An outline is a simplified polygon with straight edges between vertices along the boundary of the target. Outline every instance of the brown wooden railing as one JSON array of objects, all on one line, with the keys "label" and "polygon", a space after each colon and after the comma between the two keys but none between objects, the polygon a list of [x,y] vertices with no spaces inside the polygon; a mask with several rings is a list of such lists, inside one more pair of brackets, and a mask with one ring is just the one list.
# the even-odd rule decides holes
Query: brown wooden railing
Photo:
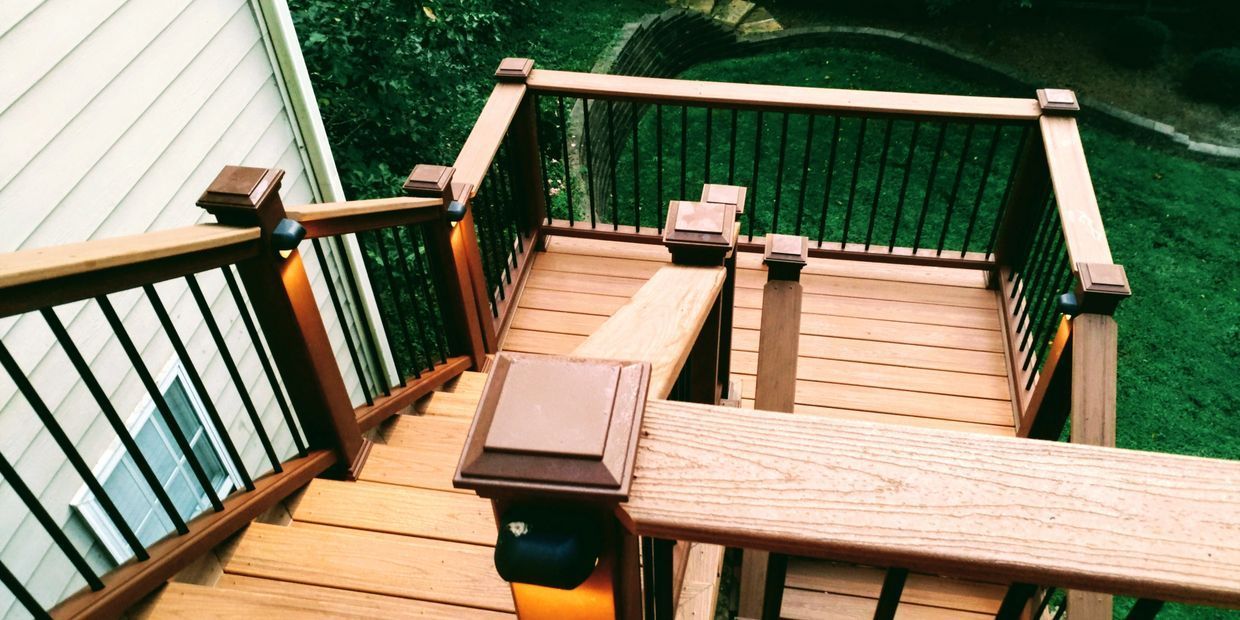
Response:
[{"label": "brown wooden railing", "polygon": [[[227,167],[199,201],[220,223],[13,253],[0,258],[0,316],[40,313],[130,458],[134,461],[175,531],[155,543],[140,541],[60,424],[37,382],[1,342],[0,361],[23,397],[123,538],[134,559],[103,575],[90,566],[15,468],[0,454],[0,472],[89,587],[49,610],[54,617],[113,617],[318,475],[349,477],[361,466],[369,449],[364,433],[450,379],[485,362],[483,343],[470,335],[478,332],[473,286],[461,256],[462,232],[447,220],[441,198],[403,198],[285,207],[279,197],[281,171]],[[204,514],[186,514],[172,503],[90,365],[55,308],[81,300],[102,314],[212,504]],[[219,497],[179,427],[125,318],[134,310],[132,289],[138,289],[141,304],[155,314],[161,337],[169,339],[226,450],[221,455],[242,478],[239,490]],[[239,396],[251,431],[265,449],[266,465],[257,469],[243,461],[235,446],[244,438],[230,434],[166,304],[168,280],[183,279]],[[400,252],[362,257],[375,294],[401,303],[408,316],[384,316],[380,331],[388,334],[387,352],[355,310],[365,290],[356,279],[345,244],[347,234],[403,242]],[[266,427],[227,341],[219,323],[240,320],[259,361],[284,420],[278,427]],[[7,567],[0,571],[5,585],[35,618],[49,614]],[[331,305],[347,348],[347,362],[337,362],[319,307]],[[325,277],[328,299],[317,298],[298,247],[311,249]],[[354,407],[342,377],[356,374],[366,403]],[[280,442],[292,442],[292,456],[277,450]],[[232,298],[230,311],[217,300]]]}]

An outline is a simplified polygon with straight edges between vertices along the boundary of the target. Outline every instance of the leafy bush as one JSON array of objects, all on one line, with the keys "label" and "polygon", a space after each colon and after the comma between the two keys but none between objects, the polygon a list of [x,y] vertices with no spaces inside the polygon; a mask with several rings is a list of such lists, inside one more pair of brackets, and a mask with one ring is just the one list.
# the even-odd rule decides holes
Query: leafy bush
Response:
[{"label": "leafy bush", "polygon": [[290,0],[291,9],[339,171],[349,198],[392,196],[403,178],[416,163],[450,164],[494,82],[490,77],[504,53],[507,40],[519,33],[537,0],[433,0],[422,2],[407,0]]},{"label": "leafy bush", "polygon": [[1155,65],[1164,57],[1171,34],[1167,26],[1152,18],[1141,16],[1120,19],[1109,32],[1105,42],[1107,55],[1117,64],[1134,68],[1147,68]]},{"label": "leafy bush", "polygon": [[1191,67],[1187,76],[1186,85],[1190,93],[1200,98],[1223,103],[1240,104],[1240,48],[1227,48],[1207,51],[1198,56]]}]

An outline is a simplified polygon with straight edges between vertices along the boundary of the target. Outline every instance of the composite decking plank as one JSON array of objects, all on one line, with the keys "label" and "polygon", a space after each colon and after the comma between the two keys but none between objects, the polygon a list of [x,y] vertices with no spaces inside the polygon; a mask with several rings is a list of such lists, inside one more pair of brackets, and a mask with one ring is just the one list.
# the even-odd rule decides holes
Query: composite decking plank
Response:
[{"label": "composite decking plank", "polygon": [[[877,600],[868,598],[803,590],[795,588],[785,588],[781,617],[790,620],[868,620],[874,617]],[[958,610],[904,603],[897,608],[896,620],[974,620],[993,619],[995,614],[981,614]]]},{"label": "composite decking plank", "polygon": [[481,393],[487,377],[486,373],[471,371],[466,371],[451,381],[450,381],[443,386],[442,391],[451,392]]},{"label": "composite decking plank", "polygon": [[225,568],[226,573],[269,578],[301,583],[508,612],[514,611],[510,589],[494,570],[493,551],[487,547],[374,532],[363,532],[331,527],[284,527],[255,523],[249,527]]},{"label": "composite decking plank", "polygon": [[568,355],[578,346],[586,340],[585,336],[544,332],[539,332],[517,329],[510,329],[506,334],[501,347],[503,350],[519,352],[561,355]]},{"label": "composite decking plank", "polygon": [[319,479],[308,486],[293,516],[296,521],[329,525],[357,530],[365,530],[480,545],[494,545],[496,532],[490,501],[464,494],[366,482],[347,482]]},{"label": "composite decking plank", "polygon": [[468,419],[473,418],[478,397],[478,393],[464,392],[433,392],[415,403],[415,411],[426,416],[435,416],[456,417]]},{"label": "composite decking plank", "polygon": [[719,581],[723,563],[725,549],[721,546],[692,542],[681,588],[679,603],[675,616],[676,620],[713,620],[719,591]]},{"label": "composite decking plank", "polygon": [[[1003,333],[998,331],[940,325],[932,326],[921,324],[863,318],[814,314],[801,314],[800,331],[804,334],[868,340],[1000,353],[1004,352]],[[748,329],[760,329],[761,310],[738,307],[734,309],[733,326]]]},{"label": "composite decking plank", "polygon": [[221,619],[244,618],[261,618],[268,620],[363,618],[417,618],[439,620],[512,618],[511,614],[352,591],[318,587],[266,579],[242,578],[226,575],[220,580],[225,592],[218,588],[174,582],[169,584],[158,594],[147,610],[135,617],[152,619],[177,618],[217,618]]},{"label": "composite decking plank", "polygon": [[[855,339],[808,335],[801,334],[799,344],[799,357],[832,359],[988,375],[1007,377],[1007,368],[1004,356],[1000,353]],[[733,352],[757,352],[759,343],[759,331],[755,329],[744,329],[738,328],[733,330]]]},{"label": "composite decking plank", "polygon": [[511,324],[511,329],[519,329],[586,336],[594,333],[609,317],[598,315],[527,308],[522,308],[514,317]]},{"label": "composite decking plank", "polygon": [[630,297],[583,293],[545,289],[526,288],[518,303],[518,308],[525,309],[550,310],[608,317],[629,301]]},{"label": "composite decking plank", "polygon": [[442,451],[461,450],[469,427],[469,420],[447,416],[419,415],[396,416],[380,431],[385,445],[394,448],[408,448],[416,450],[428,447]]},{"label": "composite decking plank", "polygon": [[[961,396],[1006,401],[1010,401],[1008,381],[1004,378],[987,375],[946,371],[809,357],[798,357],[796,370],[797,380],[814,381],[825,381],[906,391]],[[734,350],[732,356],[732,368],[736,373],[757,375],[758,353]]]},{"label": "composite decking plank", "polygon": [[[951,579],[910,572],[907,578],[900,602],[992,615],[996,613],[1007,589],[1006,585]],[[789,559],[785,585],[790,588],[878,599],[886,573],[885,569],[794,557]]]},{"label": "composite decking plank", "polygon": [[[930,428],[1011,437],[1015,436],[1015,430],[1012,424],[986,424],[928,417],[906,416],[897,414],[796,404],[794,408],[794,412],[831,418],[926,428]],[[754,401],[750,399],[741,399],[741,408],[754,409]]]},{"label": "composite decking plank", "polygon": [[424,445],[414,449],[376,444],[372,447],[363,469],[359,475],[359,480],[473,495],[472,491],[453,488],[452,481],[461,450],[440,446]]},{"label": "composite decking plank", "polygon": [[[866,318],[914,323],[976,328],[997,331],[1000,327],[995,309],[940,305],[915,302],[841,296],[829,294],[804,292],[802,306],[802,314],[814,314]],[[761,290],[738,286],[735,297],[736,307],[760,310],[762,299]]]}]

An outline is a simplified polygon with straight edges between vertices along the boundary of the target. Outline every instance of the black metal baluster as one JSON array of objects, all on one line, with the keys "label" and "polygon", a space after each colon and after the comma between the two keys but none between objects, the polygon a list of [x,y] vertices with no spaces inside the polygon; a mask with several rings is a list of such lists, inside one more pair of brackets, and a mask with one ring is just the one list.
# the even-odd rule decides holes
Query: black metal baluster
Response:
[{"label": "black metal baluster", "polygon": [[801,236],[803,219],[805,207],[805,198],[808,186],[808,176],[813,145],[813,135],[816,115],[811,113],[807,115],[807,122],[806,141],[803,155],[801,183],[798,201],[798,207],[795,222],[795,228],[794,235]]},{"label": "black metal baluster", "polygon": [[565,111],[564,96],[557,96],[558,106],[560,136],[562,147],[562,162],[564,170],[565,184],[565,190],[567,205],[568,217],[571,227],[575,218],[573,200],[573,194],[571,180],[572,174],[569,156],[569,142],[567,132],[568,123]]},{"label": "black metal baluster", "polygon": [[[420,378],[419,365],[413,350],[413,341],[408,324],[408,320],[402,307],[399,290],[391,266],[387,245],[384,241],[382,230],[370,231],[379,251],[382,270],[385,278],[393,310],[396,315],[400,334],[403,338],[403,350],[408,362],[406,368],[401,370],[403,383],[411,371],[415,378]],[[393,341],[393,354],[397,351]],[[389,339],[393,330],[388,329]],[[484,257],[487,252],[483,251]]]},{"label": "black metal baluster", "polygon": [[975,203],[970,215],[960,255],[962,259],[967,253],[969,244],[974,230],[991,172],[994,160],[1001,137],[1001,126],[996,124],[983,168],[982,178],[979,183]]},{"label": "black metal baluster", "polygon": [[[423,286],[426,293],[426,308],[431,318],[432,328],[435,329],[437,347],[440,352],[441,363],[447,363],[448,349],[446,329],[442,321],[442,311],[443,305],[439,288],[435,286]],[[415,238],[413,229],[405,229],[413,242],[416,253],[414,260],[414,266],[422,282],[429,284],[433,283],[429,252],[424,250],[427,246],[425,229],[425,225],[416,228],[418,234]]]},{"label": "black metal baluster", "polygon": [[771,228],[768,232],[773,234],[777,234],[779,230],[778,226],[779,214],[781,205],[783,177],[785,159],[787,142],[787,136],[789,120],[789,115],[786,111],[782,116],[781,127],[779,155],[777,161],[777,166],[776,177],[774,187],[774,204],[772,224]]},{"label": "black metal baluster", "polygon": [[[331,303],[344,337],[346,348],[353,366],[356,370],[367,405],[373,405],[373,397],[352,336],[329,269],[326,255],[319,238],[311,240],[317,258],[325,278]],[[300,456],[305,456],[305,451],[302,443],[295,430],[290,412],[264,352],[258,342],[258,338],[235,281],[227,267],[221,268],[235,301],[241,310],[252,341],[256,343],[257,352],[274,391],[287,424],[292,432]]]},{"label": "black metal baluster", "polygon": [[653,560],[654,556],[654,539],[647,537],[640,537],[640,544],[641,548],[640,555],[643,559],[641,563],[643,602],[643,618],[652,618],[655,607],[655,572]]},{"label": "black metal baluster", "polygon": [[633,200],[634,222],[635,230],[639,232],[642,225],[640,214],[640,192],[639,131],[639,120],[636,104],[633,105],[634,115],[631,132],[632,144],[632,165],[633,187]]},{"label": "black metal baluster", "polygon": [[[393,227],[392,232],[395,244],[400,254],[399,259],[400,268],[408,287],[407,292],[412,308],[412,312],[418,333],[418,341],[419,347],[422,351],[426,370],[434,369],[434,349],[426,328],[428,310],[420,303],[416,292],[422,290],[414,276],[409,264],[411,258],[416,261],[417,247],[412,236],[405,227]],[[405,233],[409,244],[403,253],[399,251],[402,243],[401,235],[402,229]]]},{"label": "black metal baluster", "polygon": [[1030,126],[1026,125],[1022,130],[1021,137],[1013,154],[1009,173],[1002,197],[993,222],[990,236],[986,248],[986,257],[987,261],[992,256],[1002,220],[1006,212],[1012,186],[1015,180],[1020,161],[1020,156],[1023,151],[1030,134]]},{"label": "black metal baluster", "polygon": [[881,151],[879,166],[865,242],[864,248],[867,252],[870,248],[879,207],[881,194],[891,139],[893,120],[889,118],[885,124],[883,144]]},{"label": "black metal baluster", "polygon": [[756,208],[758,203],[758,193],[760,165],[762,150],[763,118],[763,111],[759,110],[756,114],[754,154],[754,162],[750,188],[747,194],[751,206],[747,209],[748,217],[748,240],[752,241],[754,233]]},{"label": "black metal baluster", "polygon": [[788,559],[788,555],[777,553],[770,553],[768,557],[767,568],[764,584],[762,620],[780,620],[782,613],[782,603],[786,579]]},{"label": "black metal baluster", "polygon": [[1008,589],[995,616],[995,620],[1018,620],[1023,612],[1028,601],[1034,594],[1037,586],[1031,584],[1013,583]]},{"label": "black metal baluster", "polygon": [[501,300],[503,293],[503,287],[499,285],[499,278],[495,274],[495,264],[493,252],[488,252],[487,249],[493,246],[490,233],[490,225],[483,225],[488,221],[490,208],[487,203],[489,192],[484,181],[482,188],[478,188],[476,194],[471,203],[476,215],[482,217],[476,227],[478,231],[481,258],[484,270],[485,286],[493,317],[498,317],[498,306],[496,298],[496,286],[500,291]]},{"label": "black metal baluster", "polygon": [[[1013,283],[1011,297],[1015,300],[1020,290],[1020,286],[1025,280],[1025,270],[1031,258],[1036,256],[1035,252],[1051,228],[1052,216],[1049,201],[1042,201],[1043,213],[1037,224],[1037,228],[1032,243],[1025,247],[1022,252],[1016,258],[1009,276],[1009,281]],[[1013,311],[1013,317],[1020,305],[1017,304]]]},{"label": "black metal baluster", "polygon": [[[253,482],[241,458],[197,369],[166,308],[152,284],[145,284],[142,288],[177,356],[184,368],[192,386],[198,395],[217,434],[247,491],[254,490]],[[178,425],[157,384],[152,380],[147,389],[152,390],[152,397],[170,429]],[[140,378],[144,372],[149,376],[144,364],[140,364],[140,355],[135,348],[130,355],[131,361],[139,372]],[[224,509],[217,497],[212,503],[217,512]],[[114,325],[114,331],[118,332],[118,341],[124,330],[123,325]],[[190,448],[188,441],[178,442],[183,451]],[[214,498],[216,494],[214,488],[209,488],[207,492],[209,496]],[[184,455],[190,460],[192,450]],[[200,481],[206,481],[205,472]],[[180,432],[178,427],[174,434]]]},{"label": "black metal baluster", "polygon": [[[1063,235],[1051,235],[1049,246],[1039,257],[1035,268],[1035,272],[1028,280],[1028,284],[1026,288],[1026,298],[1031,305],[1036,300],[1040,301],[1046,293],[1046,287],[1052,278],[1051,273],[1054,267],[1052,263],[1054,257],[1062,250],[1063,242]],[[1020,333],[1026,325],[1027,315],[1017,322],[1016,332]],[[1024,346],[1020,347],[1023,351]]]},{"label": "black metal baluster", "polygon": [[[1040,290],[1033,300],[1031,300],[1030,323],[1024,331],[1017,351],[1025,354],[1021,370],[1028,370],[1040,335],[1034,331],[1040,331],[1042,323],[1046,320],[1047,314],[1054,309],[1054,295],[1049,293],[1045,290]],[[1046,267],[1047,272],[1053,271],[1053,267]],[[1050,280],[1054,277],[1048,274],[1046,280]],[[1050,288],[1043,285],[1043,289]]]},{"label": "black metal baluster", "polygon": [[936,251],[936,257],[942,253],[952,218],[964,172],[967,162],[975,126],[971,121],[967,126],[959,162],[952,188],[949,195],[948,203]]},{"label": "black metal baluster", "polygon": [[359,330],[365,337],[370,350],[372,367],[377,376],[375,378],[381,385],[384,395],[390,395],[390,386],[374,334],[365,320],[361,294],[355,273],[350,267],[350,262],[343,240],[339,237],[333,238],[337,255],[345,265],[344,272],[346,281],[359,313]]},{"label": "black metal baluster", "polygon": [[1035,620],[1040,620],[1043,616],[1043,614],[1049,605],[1057,591],[1054,587],[1047,589],[1032,617]]},{"label": "black metal baluster", "polygon": [[[205,471],[176,420],[161,391],[112,305],[106,296],[99,296],[96,300],[119,343],[129,359],[134,369],[177,445],[186,459],[191,471],[209,499],[215,511],[223,511],[223,506]],[[231,441],[226,437],[221,437],[226,446],[231,446]],[[231,460],[235,452],[230,450],[229,455]]]},{"label": "black metal baluster", "polygon": [[704,108],[706,117],[705,130],[704,176],[704,184],[711,184],[711,160],[712,138],[712,131],[713,109],[709,107]]},{"label": "black metal baluster", "polygon": [[899,605],[909,571],[905,569],[892,567],[887,570],[877,603],[873,620],[893,620]]},{"label": "black metal baluster", "polygon": [[817,246],[821,248],[824,240],[826,223],[828,214],[834,175],[837,152],[840,134],[840,116],[833,116],[833,126],[826,173],[826,177],[820,215],[820,220],[817,241]]},{"label": "black metal baluster", "polygon": [[1142,598],[1137,600],[1126,616],[1126,620],[1153,620],[1162,609],[1164,602],[1160,600],[1146,598]]},{"label": "black metal baluster", "polygon": [[[1060,258],[1059,264],[1060,282],[1059,286],[1052,289],[1046,293],[1046,304],[1041,311],[1040,322],[1033,334],[1033,344],[1026,353],[1026,358],[1023,363],[1023,369],[1027,371],[1035,352],[1039,355],[1044,354],[1049,345],[1048,340],[1058,315],[1055,300],[1055,292],[1064,290],[1073,282],[1073,276],[1068,267],[1068,260],[1065,252]],[[1028,383],[1032,386],[1032,376]]]},{"label": "black metal baluster", "polygon": [[608,147],[610,155],[610,199],[612,210],[612,216],[613,230],[618,230],[618,201],[617,178],[617,170],[619,155],[619,145],[617,144],[614,127],[613,104],[612,100],[605,100],[605,108],[607,123]]},{"label": "black metal baluster", "polygon": [[687,197],[686,191],[687,175],[687,131],[688,119],[687,106],[681,106],[680,139],[680,190],[679,199],[684,201]]},{"label": "black metal baluster", "polygon": [[[226,266],[220,268],[255,350],[291,436],[299,456],[306,457],[306,449],[293,418],[292,413],[274,369],[268,356],[267,351],[236,281],[231,271],[231,267]],[[372,404],[365,374],[353,349],[352,339],[338,304],[335,300],[336,292],[331,277],[331,272],[324,268],[323,272],[334,303],[337,307],[337,316],[341,323],[354,365],[357,370],[363,390],[366,395],[368,404]],[[321,265],[326,265],[320,252],[319,260]],[[318,239],[314,239],[315,244],[317,251]]]},{"label": "black metal baluster", "polygon": [[728,183],[730,185],[734,185],[735,173],[736,147],[738,118],[738,109],[732,109],[730,123],[730,141]]},{"label": "black metal baluster", "polygon": [[655,538],[652,542],[653,552],[652,560],[653,570],[654,595],[653,620],[671,620],[674,616],[673,602],[675,595],[673,588],[672,552],[676,541]]},{"label": "black metal baluster", "polygon": [[94,373],[58,317],[52,307],[46,307],[40,311],[52,332],[102,412],[153,493],[173,524],[178,533],[186,534],[189,530],[163,486],[162,482],[154,472],[144,454],[142,454],[127,426],[118,413]]},{"label": "black metal baluster", "polygon": [[909,144],[909,149],[904,165],[905,169],[898,199],[888,246],[889,253],[893,252],[901,223],[914,158],[921,125],[921,121],[914,121]]},{"label": "black metal baluster", "polygon": [[932,198],[935,181],[943,150],[947,129],[947,123],[942,123],[940,128],[931,165],[922,207],[918,220],[913,246],[914,255],[920,247],[921,238],[923,234],[925,222]]},{"label": "black metal baluster", "polygon": [[591,229],[595,229],[597,225],[596,205],[597,198],[594,181],[594,175],[590,121],[589,100],[582,97],[583,115],[585,163],[586,170],[585,175],[587,182],[588,198],[590,215]]},{"label": "black metal baluster", "polygon": [[849,194],[843,226],[841,248],[847,245],[856,192],[859,179],[859,172],[863,161],[865,137],[868,119],[863,117],[859,127]]},{"label": "black metal baluster", "polygon": [[[377,303],[382,310],[380,276],[378,272],[382,270],[386,276],[386,257],[381,254],[380,259],[370,255],[366,247],[364,232],[358,232],[357,236],[362,249],[363,261],[369,263],[366,271]],[[405,383],[406,372],[401,368],[399,353],[402,349],[398,344],[396,330],[384,321],[384,332],[398,377],[395,381],[385,380],[385,392],[390,396],[390,384],[394,383],[399,385]],[[399,323],[403,321],[399,307],[393,304],[393,312],[397,314]],[[377,235],[374,231],[369,231],[374,242],[375,249],[379,249]],[[376,349],[376,357],[378,357],[378,350]],[[391,279],[384,276],[384,280]]]},{"label": "black metal baluster", "polygon": [[663,205],[666,204],[664,200],[664,186],[663,169],[664,165],[663,152],[663,121],[662,104],[656,105],[656,156],[657,160],[656,169],[657,201],[656,203],[657,215],[656,228],[661,235],[663,228]]},{"label": "black metal baluster", "polygon": [[496,276],[502,279],[499,291],[501,301],[506,297],[506,288],[503,284],[512,285],[510,266],[514,264],[512,245],[507,236],[509,227],[502,220],[505,204],[510,204],[504,195],[504,179],[497,162],[493,161],[490,176],[491,181],[488,185],[488,207],[494,212],[496,225],[493,229],[493,237],[497,251],[495,257],[497,262],[500,266],[500,273]]},{"label": "black metal baluster", "polygon": [[[50,620],[51,616],[42,607],[38,602],[22,584],[9,570],[4,564],[0,561],[0,582],[12,593],[14,597],[35,620]],[[92,590],[97,591],[103,587],[101,582],[97,588],[92,584]]]},{"label": "black metal baluster", "polygon": [[[101,590],[104,585],[85,559],[64,533],[36,496],[4,456],[0,453],[0,478],[10,485],[19,499],[30,511],[35,518],[93,591]],[[6,581],[6,585],[16,594],[17,590]],[[172,514],[176,514],[174,509]]]},{"label": "black metal baluster", "polygon": [[547,223],[551,224],[553,217],[551,206],[550,179],[550,174],[548,163],[547,151],[553,147],[546,138],[542,120],[542,96],[535,93],[533,102],[535,113],[535,131],[539,144],[539,154],[541,166],[544,195],[544,203],[547,207]]},{"label": "black metal baluster", "polygon": [[106,492],[43,400],[38,394],[4,344],[0,342],[0,363],[8,373],[18,389],[23,395],[57,445],[64,453],[67,459],[85,483],[113,524],[139,560],[147,560],[149,556],[141,543]]},{"label": "black metal baluster", "polygon": [[221,331],[194,275],[189,273],[185,278],[194,299],[228,373],[237,391],[243,406],[254,427],[261,445],[276,473],[283,472],[281,464],[254,404],[251,398]]}]

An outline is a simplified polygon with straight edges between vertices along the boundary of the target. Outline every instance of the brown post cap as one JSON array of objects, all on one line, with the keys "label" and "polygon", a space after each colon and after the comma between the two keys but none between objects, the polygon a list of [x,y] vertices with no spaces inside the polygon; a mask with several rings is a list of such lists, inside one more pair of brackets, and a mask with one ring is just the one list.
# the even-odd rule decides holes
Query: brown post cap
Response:
[{"label": "brown post cap", "polygon": [[1042,111],[1047,114],[1071,114],[1081,109],[1074,91],[1066,89],[1038,89],[1037,98]]},{"label": "brown post cap", "polygon": [[437,165],[419,164],[414,167],[403,186],[403,190],[408,194],[414,196],[441,197],[450,185],[455,169],[451,167]]},{"label": "brown post cap", "polygon": [[1078,263],[1077,267],[1078,279],[1076,294],[1081,313],[1112,314],[1118,306],[1120,302],[1132,295],[1124,267],[1118,264]]},{"label": "brown post cap", "polygon": [[503,82],[524,82],[530,74],[534,66],[534,60],[526,58],[513,58],[509,57],[502,60],[495,73],[497,80]]},{"label": "brown post cap", "polygon": [[679,264],[698,264],[721,265],[724,259],[733,249],[736,222],[735,205],[709,202],[670,201],[663,237],[664,243],[672,253],[673,262]]},{"label": "brown post cap", "polygon": [[782,234],[767,234],[765,242],[763,263],[768,267],[768,280],[798,280],[802,268],[807,264],[809,244],[808,237]]},{"label": "brown post cap", "polygon": [[[224,167],[197,201],[197,205],[214,215],[223,223],[253,225],[257,220],[257,208],[272,196],[278,196],[278,192],[284,172],[279,169],[233,166],[229,165]],[[279,216],[283,217],[282,208]]]},{"label": "brown post cap", "polygon": [[747,187],[716,184],[704,184],[700,202],[733,205],[736,209],[736,214],[738,218],[743,214],[746,201]]},{"label": "brown post cap", "polygon": [[486,497],[541,495],[609,502],[627,501],[650,374],[650,363],[501,352],[495,358],[454,477],[454,487],[471,489]]}]

